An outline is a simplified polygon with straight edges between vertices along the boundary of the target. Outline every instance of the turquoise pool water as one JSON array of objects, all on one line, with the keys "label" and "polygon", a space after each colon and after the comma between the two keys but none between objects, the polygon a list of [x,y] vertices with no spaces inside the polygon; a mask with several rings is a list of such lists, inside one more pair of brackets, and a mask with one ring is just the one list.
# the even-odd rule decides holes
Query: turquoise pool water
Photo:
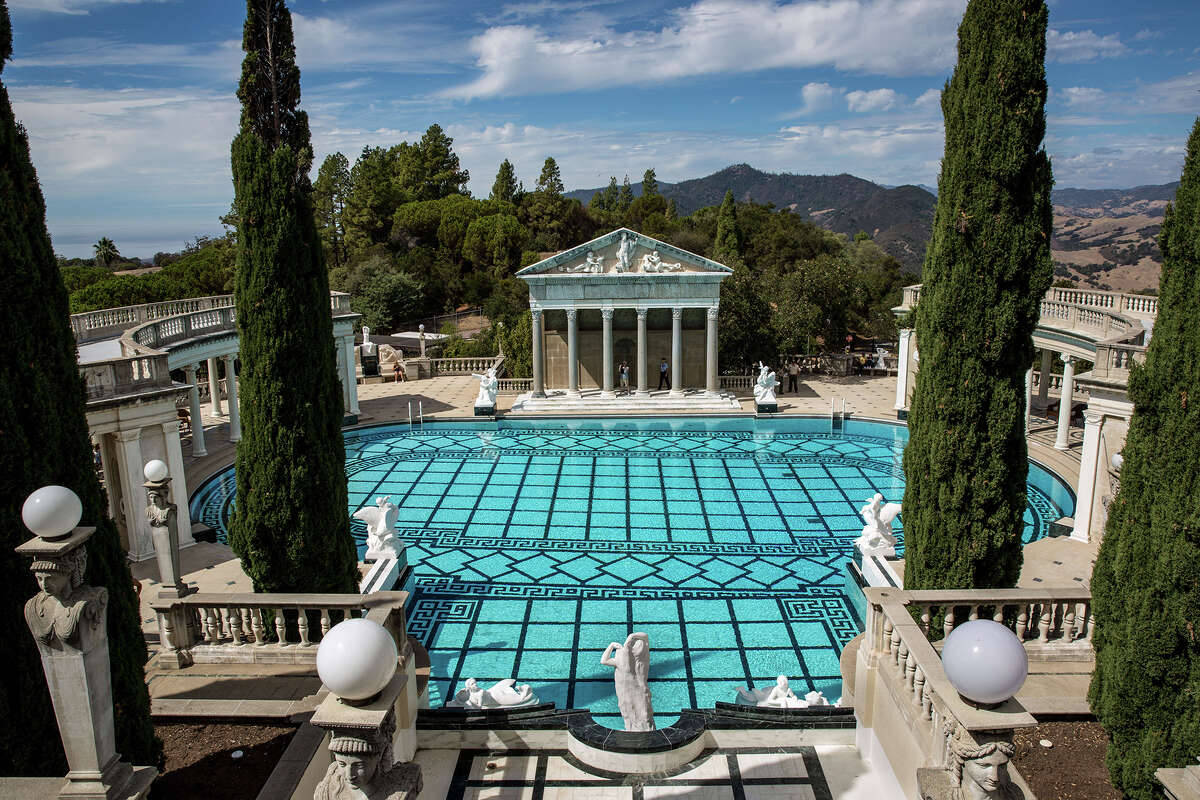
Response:
[{"label": "turquoise pool water", "polygon": [[[908,430],[900,425],[854,421],[832,434],[829,419],[792,418],[767,420],[682,418],[646,420],[551,420],[429,423],[422,429],[390,424],[346,433],[349,512],[386,494],[401,508],[397,528],[417,577],[408,617],[410,633],[422,640],[432,659],[431,705],[451,697],[469,676],[484,682],[514,677],[560,707],[588,707],[600,722],[620,727],[610,669],[599,664],[603,649],[636,629],[650,635],[652,697],[657,714],[671,722],[679,709],[733,700],[737,686],[762,686],[787,673],[797,693],[820,689],[833,702],[840,694],[839,653],[862,626],[844,593],[843,569],[863,524],[857,512],[874,492],[899,501],[904,489],[901,456]],[[1073,513],[1074,497],[1061,480],[1031,464],[1025,540],[1045,537],[1051,522]],[[212,478],[192,496],[192,517],[224,534],[235,491],[232,468]],[[351,520],[361,550],[365,548],[365,528]]]}]

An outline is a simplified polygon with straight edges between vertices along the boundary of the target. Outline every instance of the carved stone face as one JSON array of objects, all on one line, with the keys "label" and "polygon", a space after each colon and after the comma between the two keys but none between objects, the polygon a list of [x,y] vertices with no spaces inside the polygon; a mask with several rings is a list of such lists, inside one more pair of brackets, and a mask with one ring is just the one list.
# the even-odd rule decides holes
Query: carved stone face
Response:
[{"label": "carved stone face", "polygon": [[963,784],[964,794],[968,797],[990,798],[994,796],[998,797],[1000,789],[1009,784],[1007,769],[1010,758],[997,749],[990,755],[975,759],[965,761],[963,765]]},{"label": "carved stone face", "polygon": [[162,507],[164,499],[163,492],[159,489],[148,489],[147,492],[148,500],[148,504],[152,506]]},{"label": "carved stone face", "polygon": [[65,602],[70,588],[70,576],[59,572],[39,571],[34,574],[40,590],[50,596]]},{"label": "carved stone face", "polygon": [[348,784],[355,789],[361,790],[367,788],[374,779],[380,759],[380,754],[350,754],[336,753],[335,758]]}]

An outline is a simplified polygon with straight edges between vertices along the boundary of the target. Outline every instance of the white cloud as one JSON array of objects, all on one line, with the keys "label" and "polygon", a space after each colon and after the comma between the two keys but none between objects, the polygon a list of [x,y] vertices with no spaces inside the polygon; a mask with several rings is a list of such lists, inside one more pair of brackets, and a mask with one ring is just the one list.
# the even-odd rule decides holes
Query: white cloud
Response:
[{"label": "white cloud", "polygon": [[667,24],[659,30],[619,32],[601,27],[590,35],[556,34],[531,25],[494,26],[470,41],[470,49],[482,74],[471,82],[445,90],[447,96],[465,99],[628,85],[648,85],[704,74],[739,73],[772,68],[830,66],[840,70],[900,75],[940,72],[953,64],[955,31],[965,0],[808,0],[787,4],[769,0],[698,0],[695,4],[670,12]]},{"label": "white cloud", "polygon": [[1098,58],[1110,58],[1124,55],[1128,49],[1120,40],[1118,34],[1099,35],[1090,30],[1075,32],[1061,32],[1050,28],[1047,35],[1047,55],[1050,60],[1071,63],[1094,61]]},{"label": "white cloud", "polygon": [[1063,101],[1069,108],[1094,107],[1102,103],[1107,95],[1102,89],[1087,87],[1068,87],[1060,90],[1054,90],[1054,95],[1061,95]]},{"label": "white cloud", "polygon": [[171,2],[171,0],[11,0],[8,4],[13,10],[20,10],[53,13],[73,14],[77,15],[89,13],[89,9],[97,6],[123,4],[160,3]]},{"label": "white cloud", "polygon": [[914,108],[924,111],[934,110],[940,112],[941,89],[929,89],[922,93],[913,103]]},{"label": "white cloud", "polygon": [[809,82],[801,89],[802,107],[784,116],[787,117],[802,116],[832,108],[834,96],[841,94],[844,90],[836,88],[825,82]]},{"label": "white cloud", "polygon": [[885,88],[867,91],[859,90],[846,93],[847,106],[851,112],[863,113],[888,110],[894,107],[901,99],[894,90]]},{"label": "white cloud", "polygon": [[1145,41],[1162,38],[1164,34],[1160,31],[1154,31],[1147,29],[1141,29],[1133,37],[1134,41]]},{"label": "white cloud", "polygon": [[130,43],[103,37],[74,37],[54,40],[34,47],[28,54],[22,54],[12,61],[13,68],[49,68],[109,66],[155,66],[192,68],[215,72],[225,77],[239,74],[242,55],[241,42],[233,40],[198,45]]}]

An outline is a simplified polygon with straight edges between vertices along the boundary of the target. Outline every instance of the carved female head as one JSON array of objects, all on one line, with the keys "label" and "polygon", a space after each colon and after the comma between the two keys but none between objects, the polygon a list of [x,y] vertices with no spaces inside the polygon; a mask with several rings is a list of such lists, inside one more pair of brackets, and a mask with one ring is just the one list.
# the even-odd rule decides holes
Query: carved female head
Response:
[{"label": "carved female head", "polygon": [[1014,745],[1006,740],[992,737],[980,736],[983,741],[975,741],[961,731],[950,739],[950,770],[953,782],[958,788],[958,796],[966,800],[1004,800],[1018,795],[1008,776],[1008,765],[1015,750]]}]

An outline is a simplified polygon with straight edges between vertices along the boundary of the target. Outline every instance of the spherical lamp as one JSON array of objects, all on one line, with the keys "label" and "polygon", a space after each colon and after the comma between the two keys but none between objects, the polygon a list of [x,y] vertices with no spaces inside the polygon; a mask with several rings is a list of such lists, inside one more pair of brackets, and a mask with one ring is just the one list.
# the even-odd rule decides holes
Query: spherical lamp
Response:
[{"label": "spherical lamp", "polygon": [[1110,463],[1113,470],[1119,472],[1123,465],[1123,457],[1122,453],[1115,453],[1111,458]]},{"label": "spherical lamp", "polygon": [[1004,625],[990,620],[973,620],[962,624],[955,628],[946,639],[942,652],[943,667],[949,681],[963,697],[982,705],[996,705],[1012,697],[1022,686],[1028,673],[1028,656],[1019,638]]},{"label": "spherical lamp", "polygon": [[353,704],[369,701],[387,686],[397,669],[398,650],[392,637],[379,623],[363,618],[344,620],[333,627],[323,638],[318,648],[316,662],[318,674],[325,686],[338,697]]},{"label": "spherical lamp", "polygon": [[46,539],[59,539],[69,534],[78,524],[82,516],[82,506],[80,498],[69,488],[57,485],[47,485],[36,490],[28,496],[22,507],[22,519],[27,528],[33,533]]},{"label": "spherical lamp", "polygon": [[146,463],[144,469],[144,476],[147,482],[160,483],[166,480],[169,474],[168,466],[161,460],[155,459]]}]

